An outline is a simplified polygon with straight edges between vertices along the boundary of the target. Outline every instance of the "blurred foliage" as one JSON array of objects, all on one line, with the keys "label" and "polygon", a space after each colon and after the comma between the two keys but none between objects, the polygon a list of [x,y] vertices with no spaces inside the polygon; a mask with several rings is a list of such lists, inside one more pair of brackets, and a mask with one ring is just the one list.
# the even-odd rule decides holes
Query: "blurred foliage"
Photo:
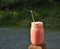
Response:
[{"label": "blurred foliage", "polygon": [[50,29],[48,28],[53,29],[60,29],[59,25],[60,25],[59,21],[60,23],[60,1],[58,0],[0,0],[0,27],[6,27],[4,26],[8,27],[11,26],[9,27],[14,26],[16,26],[20,27],[18,26],[23,27],[29,27],[31,22],[32,22],[32,19],[31,14],[29,10],[32,10],[34,15],[35,21],[43,21],[45,26],[45,28]]},{"label": "blurred foliage", "polygon": [[48,5],[51,4],[49,5],[53,4],[51,5],[56,4],[60,4],[60,1],[58,0],[0,0],[0,9],[12,9],[16,8],[29,7],[40,7],[42,5]]}]

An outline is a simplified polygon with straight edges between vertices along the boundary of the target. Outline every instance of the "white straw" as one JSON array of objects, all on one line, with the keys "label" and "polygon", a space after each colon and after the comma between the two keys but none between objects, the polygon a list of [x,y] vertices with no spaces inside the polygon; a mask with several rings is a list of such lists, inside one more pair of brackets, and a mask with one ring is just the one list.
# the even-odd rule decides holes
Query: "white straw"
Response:
[{"label": "white straw", "polygon": [[34,20],[35,22],[32,10],[30,10],[33,22]]}]

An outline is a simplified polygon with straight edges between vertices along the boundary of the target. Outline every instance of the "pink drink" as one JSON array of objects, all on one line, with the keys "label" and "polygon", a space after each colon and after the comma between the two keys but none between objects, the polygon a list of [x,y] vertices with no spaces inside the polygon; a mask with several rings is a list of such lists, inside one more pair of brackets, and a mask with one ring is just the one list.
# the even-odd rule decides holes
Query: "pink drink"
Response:
[{"label": "pink drink", "polygon": [[31,39],[31,43],[35,45],[40,45],[44,44],[44,33],[43,22],[32,22],[31,25],[30,35]]}]

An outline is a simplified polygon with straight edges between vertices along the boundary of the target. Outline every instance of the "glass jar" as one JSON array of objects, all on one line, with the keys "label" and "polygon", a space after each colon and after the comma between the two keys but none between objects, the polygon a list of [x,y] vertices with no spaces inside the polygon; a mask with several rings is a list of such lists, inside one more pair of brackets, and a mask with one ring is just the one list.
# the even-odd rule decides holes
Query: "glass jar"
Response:
[{"label": "glass jar", "polygon": [[31,25],[30,33],[31,43],[35,45],[40,45],[44,44],[44,33],[43,22],[32,22]]}]

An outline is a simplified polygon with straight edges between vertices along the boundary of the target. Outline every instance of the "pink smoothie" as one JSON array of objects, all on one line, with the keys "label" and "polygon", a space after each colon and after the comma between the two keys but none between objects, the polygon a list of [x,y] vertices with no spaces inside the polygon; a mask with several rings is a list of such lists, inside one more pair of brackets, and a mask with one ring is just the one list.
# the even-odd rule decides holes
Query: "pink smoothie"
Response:
[{"label": "pink smoothie", "polygon": [[35,45],[40,45],[44,44],[44,33],[43,22],[32,22],[31,24],[31,28],[30,33],[31,43]]}]

